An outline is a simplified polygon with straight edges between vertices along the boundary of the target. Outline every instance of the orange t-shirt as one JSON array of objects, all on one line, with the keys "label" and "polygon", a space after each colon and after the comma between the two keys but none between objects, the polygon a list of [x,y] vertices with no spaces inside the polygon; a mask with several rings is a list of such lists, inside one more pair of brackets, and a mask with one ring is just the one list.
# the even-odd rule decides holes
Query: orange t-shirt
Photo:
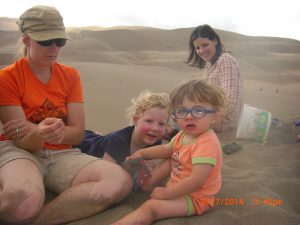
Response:
[{"label": "orange t-shirt", "polygon": [[[78,72],[74,69],[63,64],[55,63],[52,66],[52,74],[50,79],[47,84],[42,83],[35,75],[29,66],[26,58],[22,58],[13,64],[0,70],[0,106],[21,106],[23,109],[27,119],[31,122],[37,124],[48,117],[52,117],[61,118],[66,125],[67,121],[67,103],[82,103],[83,101],[81,80]],[[43,148],[52,149],[63,149],[70,148],[70,145],[51,145],[46,143]],[[2,133],[0,140],[8,140]]]},{"label": "orange t-shirt", "polygon": [[212,165],[213,168],[208,177],[204,183],[199,189],[194,192],[189,194],[191,197],[199,199],[208,196],[213,196],[220,190],[221,186],[221,169],[223,161],[222,156],[221,146],[219,141],[216,135],[213,130],[208,130],[208,131],[199,136],[194,142],[186,144],[182,143],[182,139],[185,135],[184,131],[179,132],[172,140],[173,149],[172,160],[172,169],[170,178],[166,186],[172,186],[191,175],[192,171],[192,166],[195,164],[199,164],[203,163]]}]

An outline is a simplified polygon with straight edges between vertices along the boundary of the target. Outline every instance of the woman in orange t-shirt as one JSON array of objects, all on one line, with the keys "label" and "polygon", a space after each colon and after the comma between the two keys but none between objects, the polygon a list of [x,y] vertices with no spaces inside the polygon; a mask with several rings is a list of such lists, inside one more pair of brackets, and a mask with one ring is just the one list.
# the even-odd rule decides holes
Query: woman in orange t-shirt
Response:
[{"label": "woman in orange t-shirt", "polygon": [[[63,19],[56,8],[45,6],[35,6],[24,12],[20,17],[18,22],[19,28],[23,35],[22,40],[25,47],[25,56],[14,63],[0,70],[0,119],[3,125],[4,132],[0,137],[0,179],[1,183],[0,196],[0,224],[61,224],[92,215],[101,211],[110,205],[120,200],[128,194],[132,187],[131,179],[125,170],[113,163],[82,153],[78,149],[74,149],[70,146],[77,144],[82,140],[84,129],[84,109],[80,76],[74,68],[55,62],[61,49],[70,38],[65,31]],[[45,197],[45,188],[60,195],[43,207]]]}]

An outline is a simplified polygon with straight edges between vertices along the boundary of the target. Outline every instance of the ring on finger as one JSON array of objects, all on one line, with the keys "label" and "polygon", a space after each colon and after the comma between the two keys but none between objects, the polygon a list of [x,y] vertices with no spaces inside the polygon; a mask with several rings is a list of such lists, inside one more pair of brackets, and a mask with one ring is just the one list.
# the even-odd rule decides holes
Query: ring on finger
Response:
[{"label": "ring on finger", "polygon": [[19,132],[19,128],[16,128],[16,133],[19,134],[20,130]]}]

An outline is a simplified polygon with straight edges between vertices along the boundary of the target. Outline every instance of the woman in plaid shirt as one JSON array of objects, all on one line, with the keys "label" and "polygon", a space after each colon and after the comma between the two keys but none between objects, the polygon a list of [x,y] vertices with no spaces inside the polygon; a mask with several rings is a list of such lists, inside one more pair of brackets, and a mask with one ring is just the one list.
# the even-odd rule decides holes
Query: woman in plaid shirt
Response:
[{"label": "woman in plaid shirt", "polygon": [[221,88],[226,98],[227,106],[226,104],[226,109],[220,122],[213,127],[216,132],[221,132],[232,133],[228,136],[234,135],[237,127],[242,107],[242,81],[240,75],[238,63],[233,56],[226,52],[218,34],[208,25],[200,25],[193,30],[190,36],[189,43],[189,55],[187,61],[188,64],[203,69],[202,77],[210,84],[215,85]]}]

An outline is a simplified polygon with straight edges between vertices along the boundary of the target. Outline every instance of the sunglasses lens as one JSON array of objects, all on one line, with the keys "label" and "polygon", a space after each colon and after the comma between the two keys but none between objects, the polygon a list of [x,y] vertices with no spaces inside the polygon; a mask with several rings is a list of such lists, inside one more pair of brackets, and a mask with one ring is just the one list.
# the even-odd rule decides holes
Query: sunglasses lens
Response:
[{"label": "sunglasses lens", "polygon": [[61,39],[63,38],[59,39],[54,39],[55,41],[56,46],[59,47],[63,47],[66,43],[66,39]]},{"label": "sunglasses lens", "polygon": [[60,38],[58,39],[53,39],[42,41],[37,41],[38,44],[42,46],[51,46],[54,42],[57,47],[63,47],[66,43],[66,39]]},{"label": "sunglasses lens", "polygon": [[53,41],[54,40],[47,40],[43,41],[37,41],[38,44],[42,46],[48,46],[52,45]]}]

